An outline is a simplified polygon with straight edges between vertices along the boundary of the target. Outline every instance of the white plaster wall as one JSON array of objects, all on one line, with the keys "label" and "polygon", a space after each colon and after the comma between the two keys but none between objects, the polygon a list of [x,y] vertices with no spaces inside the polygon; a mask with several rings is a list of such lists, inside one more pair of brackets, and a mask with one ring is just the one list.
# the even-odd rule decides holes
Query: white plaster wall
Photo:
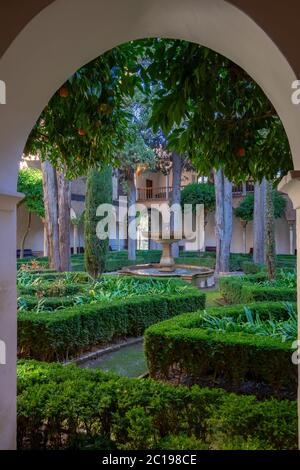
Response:
[{"label": "white plaster wall", "polygon": [[[286,219],[284,217],[275,220],[275,230],[276,252],[279,254],[289,254],[289,228]],[[231,248],[231,252],[236,253],[244,253],[242,227],[238,218],[233,217],[233,228]],[[210,213],[208,216],[208,222],[205,229],[205,242],[206,246],[215,246],[214,221],[214,213]],[[253,225],[251,221],[247,225],[246,231],[247,253],[253,248]]]},{"label": "white plaster wall", "polygon": [[[24,248],[29,249],[33,251],[43,252],[44,246],[44,228],[41,219],[34,214],[32,214],[32,219],[31,228],[26,240]],[[25,205],[21,205],[17,211],[17,244],[16,248],[20,250],[20,246],[22,238],[27,226],[28,215],[28,211]]]}]

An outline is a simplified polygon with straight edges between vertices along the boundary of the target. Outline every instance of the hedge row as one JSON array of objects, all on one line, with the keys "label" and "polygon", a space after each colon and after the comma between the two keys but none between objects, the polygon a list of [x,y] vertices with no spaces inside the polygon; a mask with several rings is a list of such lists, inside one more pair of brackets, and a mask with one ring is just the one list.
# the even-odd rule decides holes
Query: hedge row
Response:
[{"label": "hedge row", "polygon": [[238,277],[224,277],[219,279],[220,292],[227,302],[233,304],[245,304],[260,301],[296,301],[297,297],[296,289],[291,288],[264,286],[259,284],[259,282],[266,280],[266,274],[264,273],[253,274],[253,275]]},{"label": "hedge row", "polygon": [[[297,383],[297,367],[291,362],[292,348],[292,341],[282,342],[280,338],[235,332],[221,332],[209,330],[201,326],[201,311],[179,316],[152,326],[145,331],[145,349],[148,366],[151,377],[176,383],[218,385],[230,391],[253,393],[260,397],[273,395],[282,396],[282,392],[289,397],[296,395]],[[275,311],[273,318],[281,319],[285,317],[284,306],[277,303],[261,304],[248,305],[253,313],[258,313],[261,319],[269,319],[269,312]],[[235,316],[243,313],[242,305],[228,308],[220,307],[207,309],[208,314],[220,316]]]},{"label": "hedge row", "polygon": [[249,449],[297,449],[297,409],[295,401],[275,400],[258,401],[252,396],[238,396],[219,389],[176,387],[148,380],[122,378],[99,371],[39,363],[32,361],[22,361],[18,366],[18,448],[43,449],[120,449],[124,450],[151,449]]},{"label": "hedge row", "polygon": [[190,312],[205,306],[205,294],[194,289],[178,294],[166,296],[162,295],[142,296],[132,299],[106,302],[76,306],[52,312],[20,311],[18,315],[18,346],[19,356],[51,361],[65,359],[95,345],[111,341],[119,337],[138,336],[142,334],[146,327],[154,323],[185,312]]}]

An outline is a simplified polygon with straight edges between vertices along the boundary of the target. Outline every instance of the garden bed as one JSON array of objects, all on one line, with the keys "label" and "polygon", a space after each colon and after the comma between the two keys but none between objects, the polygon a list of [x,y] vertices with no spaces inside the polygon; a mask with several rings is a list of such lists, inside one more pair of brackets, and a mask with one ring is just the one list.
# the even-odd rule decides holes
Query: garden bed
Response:
[{"label": "garden bed", "polygon": [[[297,294],[296,287],[287,285],[285,285],[285,282],[280,280],[272,282],[268,282],[266,273],[262,272],[261,273],[238,277],[224,277],[219,279],[220,292],[226,301],[231,304],[244,304],[262,301],[297,301]],[[288,272],[285,276],[289,276]]]},{"label": "garden bed", "polygon": [[[241,393],[252,393],[261,398],[271,396],[295,398],[297,388],[297,367],[291,362],[292,348],[292,339],[287,339],[283,342],[280,332],[280,327],[285,325],[288,335],[290,326],[289,314],[284,303],[255,303],[248,305],[253,317],[258,319],[256,323],[252,318],[253,326],[243,319],[244,311],[243,306],[222,307],[210,308],[203,312],[195,312],[177,317],[152,326],[145,331],[145,348],[150,376],[156,379],[167,381],[177,384],[218,386],[230,391]],[[270,336],[270,331],[262,329],[276,327],[276,323],[279,329],[279,335]],[[296,321],[294,327],[296,336]]]},{"label": "garden bed", "polygon": [[[198,308],[205,308],[205,294],[190,285],[178,280],[165,280],[126,278],[118,278],[114,276],[107,276],[98,283],[99,290],[93,285],[85,289],[77,299],[66,297],[38,298],[26,296],[22,298],[22,307],[18,314],[18,352],[20,357],[28,357],[49,361],[66,359],[72,356],[77,355],[91,347],[129,336],[140,336],[146,327],[157,322],[185,312],[190,312]],[[77,305],[69,305],[76,300]]]},{"label": "garden bed", "polygon": [[122,378],[95,370],[83,370],[73,366],[50,365],[33,361],[22,361],[18,366],[18,449],[117,449],[125,450],[152,449],[182,449],[186,450],[205,449],[274,449],[278,450],[297,449],[297,405],[295,401],[275,400],[258,401],[252,396],[238,396],[219,389],[174,387],[147,379],[143,380]]}]

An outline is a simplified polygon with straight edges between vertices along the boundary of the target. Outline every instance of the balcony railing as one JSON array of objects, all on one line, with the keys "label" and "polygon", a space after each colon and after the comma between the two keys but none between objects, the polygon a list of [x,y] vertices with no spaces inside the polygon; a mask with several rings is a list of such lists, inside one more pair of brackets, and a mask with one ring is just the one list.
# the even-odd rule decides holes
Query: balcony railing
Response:
[{"label": "balcony railing", "polygon": [[[137,201],[158,200],[169,200],[172,196],[172,186],[166,187],[147,187],[137,188]],[[232,190],[233,196],[240,196],[245,195],[248,193],[254,193],[254,181],[249,181],[247,182],[232,186]],[[182,189],[185,186],[181,186]]]},{"label": "balcony railing", "polygon": [[165,200],[169,199],[172,195],[172,187],[168,187],[164,186],[166,187],[138,188],[137,191],[137,201],[156,200]]}]

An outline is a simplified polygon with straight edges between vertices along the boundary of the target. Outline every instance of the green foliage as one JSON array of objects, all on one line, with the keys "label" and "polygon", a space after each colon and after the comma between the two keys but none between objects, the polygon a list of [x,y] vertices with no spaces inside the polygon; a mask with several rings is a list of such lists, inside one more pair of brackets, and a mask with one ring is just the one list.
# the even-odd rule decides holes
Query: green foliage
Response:
[{"label": "green foliage", "polygon": [[255,274],[261,271],[262,270],[262,266],[259,265],[249,261],[246,261],[242,263],[242,270],[246,275],[249,274]]},{"label": "green foliage", "polygon": [[46,282],[41,282],[40,278],[36,278],[32,284],[23,285],[21,284],[18,285],[18,293],[23,296],[24,295],[34,296],[35,294],[38,298],[45,297],[52,297],[76,295],[86,290],[86,284],[83,284],[67,282],[63,279],[58,279],[54,281]]},{"label": "green foliage", "polygon": [[184,451],[189,450],[209,450],[209,445],[201,441],[193,436],[189,436],[185,434],[181,434],[179,435],[170,435],[164,438],[159,441],[159,448],[167,450],[180,450]]},{"label": "green foliage", "polygon": [[251,309],[245,305],[244,309],[244,313],[234,317],[226,316],[228,315],[220,316],[212,315],[205,311],[203,313],[201,317],[201,327],[205,328],[209,331],[216,331],[226,333],[235,332],[239,332],[261,336],[267,336],[281,338],[283,342],[284,340],[294,341],[297,336],[297,320],[295,311],[292,305],[287,303],[286,307],[289,317],[288,319],[282,320],[274,319],[270,312],[270,318],[262,320],[258,312],[254,315]]},{"label": "green foliage", "polygon": [[[41,275],[35,275],[27,273],[19,273],[17,286],[19,294],[23,294],[18,299],[18,306],[24,310],[35,310],[35,306],[38,306],[41,299],[43,299],[44,310],[52,310],[60,309],[62,305],[69,306],[98,303],[103,301],[107,302],[117,300],[149,295],[172,295],[190,293],[196,292],[194,288],[183,281],[175,279],[167,279],[135,277],[113,276],[106,275],[95,281],[93,281],[87,273],[52,273]],[[67,295],[72,295],[72,297],[63,297]],[[35,293],[36,297],[32,297]]]},{"label": "green foliage", "polygon": [[102,240],[99,239],[97,235],[97,225],[100,220],[96,213],[98,206],[105,203],[110,204],[112,203],[112,172],[111,167],[107,167],[100,172],[93,169],[89,170],[86,193],[85,206],[84,231],[85,235],[85,269],[91,276],[95,278],[100,274],[105,271],[107,257],[109,246],[109,238]]},{"label": "green foliage", "polygon": [[[291,349],[292,341],[282,341],[281,337],[276,336],[262,336],[251,333],[255,326],[237,327],[237,323],[245,316],[242,305],[230,307],[215,307],[207,309],[206,313],[196,312],[175,317],[152,326],[145,331],[145,350],[150,376],[160,380],[167,380],[177,383],[218,385],[230,391],[236,391],[243,392],[245,383],[252,382],[252,389],[248,388],[248,393],[257,394],[260,398],[271,395],[280,396],[283,389],[296,396],[297,374],[297,368],[291,361]],[[284,305],[269,302],[262,305],[258,303],[249,305],[252,314],[267,324],[268,320],[283,323],[284,319],[289,318],[289,313]],[[257,383],[263,385],[256,388]],[[256,322],[256,334],[258,329]]]},{"label": "green foliage", "polygon": [[[235,208],[234,211],[235,216],[247,222],[252,221],[254,212],[254,194],[247,194],[241,201],[238,207]],[[272,195],[273,197],[274,216],[276,220],[276,218],[280,218],[283,216],[286,205],[286,200],[282,194],[275,190],[274,190]]]},{"label": "green foliage", "polygon": [[247,194],[241,201],[238,207],[234,208],[234,215],[242,220],[246,222],[252,221],[253,219],[254,207],[254,195],[252,194]]},{"label": "green foliage", "polygon": [[[126,299],[108,300],[90,304],[73,306],[59,309],[54,312],[48,311],[41,312],[21,310],[18,315],[18,339],[19,355],[23,357],[30,357],[42,360],[60,360],[79,353],[93,346],[106,343],[124,336],[138,336],[142,334],[145,328],[156,322],[184,312],[189,312],[197,308],[205,308],[205,294],[194,288],[188,287],[185,291],[173,294],[165,294],[142,295]],[[46,305],[51,306],[51,300],[46,299]],[[57,306],[55,298],[52,303],[52,307]],[[63,298],[60,304],[64,304]]]},{"label": "green foliage", "polygon": [[183,207],[185,203],[186,204],[193,204],[193,212],[195,212],[197,204],[204,204],[205,211],[213,211],[215,208],[215,190],[214,185],[207,183],[191,183],[184,187],[181,193],[181,203]]},{"label": "green foliage", "polygon": [[146,100],[145,92],[141,92],[140,89],[136,88],[133,97],[126,100],[127,109],[130,111],[131,119],[128,125],[128,136],[123,148],[120,153],[120,165],[126,177],[126,168],[133,169],[139,164],[144,164],[151,168],[155,168],[155,153],[153,149],[154,143],[153,141],[154,137],[153,135],[149,136],[151,130],[147,126],[151,110],[151,101],[149,96]]},{"label": "green foliage", "polygon": [[28,168],[19,170],[17,188],[18,191],[25,194],[25,199],[20,203],[24,202],[26,204],[28,211],[32,212],[41,218],[44,217],[44,208],[43,189],[43,185],[42,174],[41,170],[33,168]]},{"label": "green foliage", "polygon": [[271,283],[267,282],[267,276],[265,272],[262,272],[251,276],[233,277],[220,278],[219,282],[220,286],[220,290],[222,295],[228,303],[235,304],[246,304],[250,302],[270,300],[271,301],[295,301],[297,297],[296,289],[285,285],[279,280],[277,285],[276,281]]},{"label": "green foliage", "polygon": [[275,280],[266,280],[262,282],[261,283],[262,286],[279,287],[283,287],[287,288],[296,289],[297,287],[297,275],[295,270],[290,271],[286,271],[282,269],[280,269],[277,274],[277,276]]},{"label": "green foliage", "polygon": [[137,59],[143,50],[143,41],[135,43],[131,42],[111,50],[90,62],[74,73],[52,97],[39,118],[29,137],[26,147],[25,152],[40,155],[42,159],[46,158],[58,169],[65,168],[68,177],[74,178],[79,175],[85,175],[89,168],[103,168],[103,164],[110,164],[117,159],[119,151],[123,148],[126,138],[128,125],[130,117],[126,108],[124,99],[133,95],[135,87],[140,85],[139,63]]},{"label": "green foliage", "polygon": [[252,396],[240,396],[227,393],[219,389],[175,387],[150,380],[127,379],[98,371],[54,364],[46,364],[33,361],[22,361],[18,366],[18,448],[43,449],[92,448],[108,450],[115,447],[122,450],[155,449],[200,449],[204,448],[219,449],[230,447],[237,449],[253,448],[257,445],[259,449],[297,449],[297,405],[295,401],[286,401],[274,400],[258,401]]},{"label": "green foliage", "polygon": [[150,124],[156,129],[160,127],[167,137],[169,149],[182,153],[187,152],[194,166],[204,174],[208,174],[212,168],[223,168],[225,174],[231,181],[246,179],[250,176],[259,181],[266,175],[269,179],[278,177],[278,171],[286,172],[292,168],[292,160],[288,142],[283,126],[272,105],[257,84],[249,77],[245,71],[229,60],[213,51],[199,45],[178,40],[164,40],[153,40],[149,55],[150,61],[147,71],[153,82],[160,84],[160,91],[154,103]]}]

